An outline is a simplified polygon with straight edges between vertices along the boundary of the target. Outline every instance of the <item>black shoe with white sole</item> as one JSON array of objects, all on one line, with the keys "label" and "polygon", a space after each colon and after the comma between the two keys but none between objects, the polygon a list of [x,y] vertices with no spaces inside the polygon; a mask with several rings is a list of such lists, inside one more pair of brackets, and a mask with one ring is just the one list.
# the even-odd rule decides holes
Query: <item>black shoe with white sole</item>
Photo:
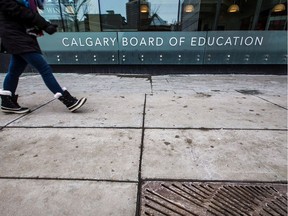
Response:
[{"label": "black shoe with white sole", "polygon": [[22,114],[30,112],[30,109],[25,107],[21,107],[18,103],[17,101],[18,99],[18,95],[12,95],[12,93],[10,91],[0,90],[1,102],[1,111],[7,113]]},{"label": "black shoe with white sole", "polygon": [[67,90],[64,90],[63,94],[59,93],[58,93],[54,96],[59,99],[63,104],[65,104],[68,109],[72,112],[76,111],[78,109],[83,106],[87,99],[88,98],[84,98],[78,99],[77,98],[72,96]]}]

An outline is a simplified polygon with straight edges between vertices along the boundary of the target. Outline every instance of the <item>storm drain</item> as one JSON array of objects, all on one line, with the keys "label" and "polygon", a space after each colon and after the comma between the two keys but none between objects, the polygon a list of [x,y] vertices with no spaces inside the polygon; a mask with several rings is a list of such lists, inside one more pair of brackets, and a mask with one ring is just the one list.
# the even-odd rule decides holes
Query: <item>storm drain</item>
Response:
[{"label": "storm drain", "polygon": [[211,183],[207,182],[203,183],[187,182],[166,182],[150,181],[144,183],[142,187],[141,206],[141,215],[168,215],[199,216],[252,216],[257,215],[262,216],[287,216],[287,184],[268,184],[257,183],[253,184],[239,183]]}]

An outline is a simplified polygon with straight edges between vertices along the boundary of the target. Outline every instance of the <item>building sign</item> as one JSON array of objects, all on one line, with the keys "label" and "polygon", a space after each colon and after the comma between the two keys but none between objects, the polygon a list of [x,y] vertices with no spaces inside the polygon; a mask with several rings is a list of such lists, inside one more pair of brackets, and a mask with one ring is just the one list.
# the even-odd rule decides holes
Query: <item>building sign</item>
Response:
[{"label": "building sign", "polygon": [[[66,50],[66,48],[80,48],[80,47],[89,49],[92,47],[117,47],[119,46],[123,48],[139,49],[148,47],[152,49],[157,47],[158,48],[164,47],[169,48],[178,48],[183,47],[189,49],[189,48],[206,46],[213,47],[219,47],[224,46],[228,47],[237,46],[241,46],[248,47],[253,46],[260,47],[268,43],[263,35],[251,35],[247,34],[246,36],[241,35],[239,36],[224,36],[220,35],[214,36],[203,36],[203,33],[200,32],[196,33],[181,33],[175,37],[175,34],[163,34],[166,36],[160,36],[160,34],[154,35],[151,33],[129,33],[128,35],[124,33],[120,33],[117,35],[114,33],[110,34],[100,33],[56,33],[52,41],[57,42],[57,49],[61,49]],[[49,50],[54,47],[49,46]]]},{"label": "building sign", "polygon": [[47,35],[38,39],[43,50],[52,51],[80,51],[78,52],[85,51],[102,51],[100,50],[106,51],[110,50],[118,51],[118,41],[116,32],[100,33],[88,33],[84,32],[80,33],[76,32],[68,32],[64,33],[57,33],[51,36]]},{"label": "building sign", "polygon": [[[257,35],[248,33],[231,36],[218,33],[216,36],[204,35],[200,32],[190,33],[142,33],[121,33],[58,33],[54,35],[52,41],[57,43],[57,49],[61,49],[65,50],[70,47],[77,48],[83,47],[89,49],[92,47],[118,47],[135,49],[147,48],[147,47],[151,48],[160,47],[178,48],[183,47],[189,49],[189,48],[206,46],[211,47],[230,47],[234,46],[239,47],[239,46],[248,47],[259,47],[268,45],[271,41],[262,33]],[[49,49],[54,48],[49,45]],[[46,42],[46,38],[42,40]]]},{"label": "building sign", "polygon": [[237,36],[231,37],[225,37],[221,36],[217,37],[187,37],[183,36],[179,37],[174,37],[174,36],[169,38],[165,41],[163,37],[149,37],[147,38],[143,37],[139,38],[135,37],[122,37],[121,41],[121,45],[124,47],[128,46],[137,47],[149,46],[154,47],[159,47],[165,45],[173,47],[177,46],[181,47],[183,46],[187,46],[187,40],[190,47],[203,46],[243,46],[241,45],[248,46],[261,46],[263,42],[263,37],[251,37],[253,36],[241,37]]},{"label": "building sign", "polygon": [[93,37],[89,36],[87,37],[73,37],[71,38],[67,37],[63,37],[61,42],[64,47],[107,47],[111,46],[113,47],[117,46],[117,37]]},{"label": "building sign", "polygon": [[39,39],[42,49],[47,55],[52,52],[65,52],[66,56],[68,52],[83,54],[93,52],[95,57],[105,53],[107,59],[109,51],[111,56],[111,61],[126,64],[176,64],[215,64],[230,63],[228,64],[247,63],[256,64],[260,62],[283,64],[287,62],[287,32],[281,31],[222,31],[209,32],[77,32],[57,33],[51,36],[46,36]]},{"label": "building sign", "polygon": [[219,36],[217,37],[208,37],[206,38],[202,37],[196,38],[198,37],[192,37],[191,40],[191,46],[206,46],[204,45],[213,46],[215,45],[218,46],[261,46],[263,42],[263,36],[258,36],[254,37],[250,36],[242,37],[238,36],[228,37]]}]

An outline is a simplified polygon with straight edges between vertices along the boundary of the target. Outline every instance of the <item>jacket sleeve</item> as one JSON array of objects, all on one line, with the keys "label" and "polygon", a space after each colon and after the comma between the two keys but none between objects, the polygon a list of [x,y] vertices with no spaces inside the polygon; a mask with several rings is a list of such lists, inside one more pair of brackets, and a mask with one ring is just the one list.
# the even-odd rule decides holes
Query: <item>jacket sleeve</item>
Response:
[{"label": "jacket sleeve", "polygon": [[24,22],[25,24],[34,25],[40,28],[41,29],[45,29],[50,23],[43,18],[42,16],[37,13],[32,12],[30,9],[17,3],[15,0],[0,0],[0,11],[7,17],[20,22]]}]

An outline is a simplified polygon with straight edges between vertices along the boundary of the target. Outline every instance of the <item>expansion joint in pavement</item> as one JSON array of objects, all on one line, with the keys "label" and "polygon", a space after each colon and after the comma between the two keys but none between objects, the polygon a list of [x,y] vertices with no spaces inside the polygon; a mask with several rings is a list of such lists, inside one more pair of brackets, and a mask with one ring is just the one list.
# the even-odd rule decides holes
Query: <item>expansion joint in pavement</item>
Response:
[{"label": "expansion joint in pavement", "polygon": [[137,184],[138,182],[139,181],[127,180],[120,180],[106,179],[102,179],[84,178],[58,178],[40,177],[24,177],[6,176],[0,176],[0,180],[33,180],[50,181],[64,181],[81,182],[103,182],[118,183]]},{"label": "expansion joint in pavement", "polygon": [[283,109],[288,110],[287,108],[280,105],[272,102],[259,96],[256,96],[259,98],[265,101],[274,105]]},{"label": "expansion joint in pavement", "polygon": [[[6,124],[0,128],[0,130],[4,129],[5,127],[9,127],[8,126],[22,118],[26,117],[25,116],[30,114],[43,107],[55,100],[56,99],[53,99],[41,105],[34,109],[29,112],[19,116],[19,117],[16,118]],[[15,114],[10,114],[13,115]],[[8,115],[10,115],[9,113]]]},{"label": "expansion joint in pavement", "polygon": [[239,131],[287,131],[288,129],[286,128],[251,128],[212,128],[206,127],[208,128],[200,127],[145,127],[146,131],[147,129],[152,130],[192,130],[209,131],[216,130]]},{"label": "expansion joint in pavement", "polygon": [[140,215],[141,198],[142,188],[142,181],[141,183],[142,175],[142,166],[143,152],[144,144],[145,128],[145,124],[146,106],[147,94],[145,94],[143,110],[142,127],[141,143],[140,148],[140,157],[139,161],[138,178],[138,183],[137,194],[136,207],[136,211],[135,215],[137,216]]}]

